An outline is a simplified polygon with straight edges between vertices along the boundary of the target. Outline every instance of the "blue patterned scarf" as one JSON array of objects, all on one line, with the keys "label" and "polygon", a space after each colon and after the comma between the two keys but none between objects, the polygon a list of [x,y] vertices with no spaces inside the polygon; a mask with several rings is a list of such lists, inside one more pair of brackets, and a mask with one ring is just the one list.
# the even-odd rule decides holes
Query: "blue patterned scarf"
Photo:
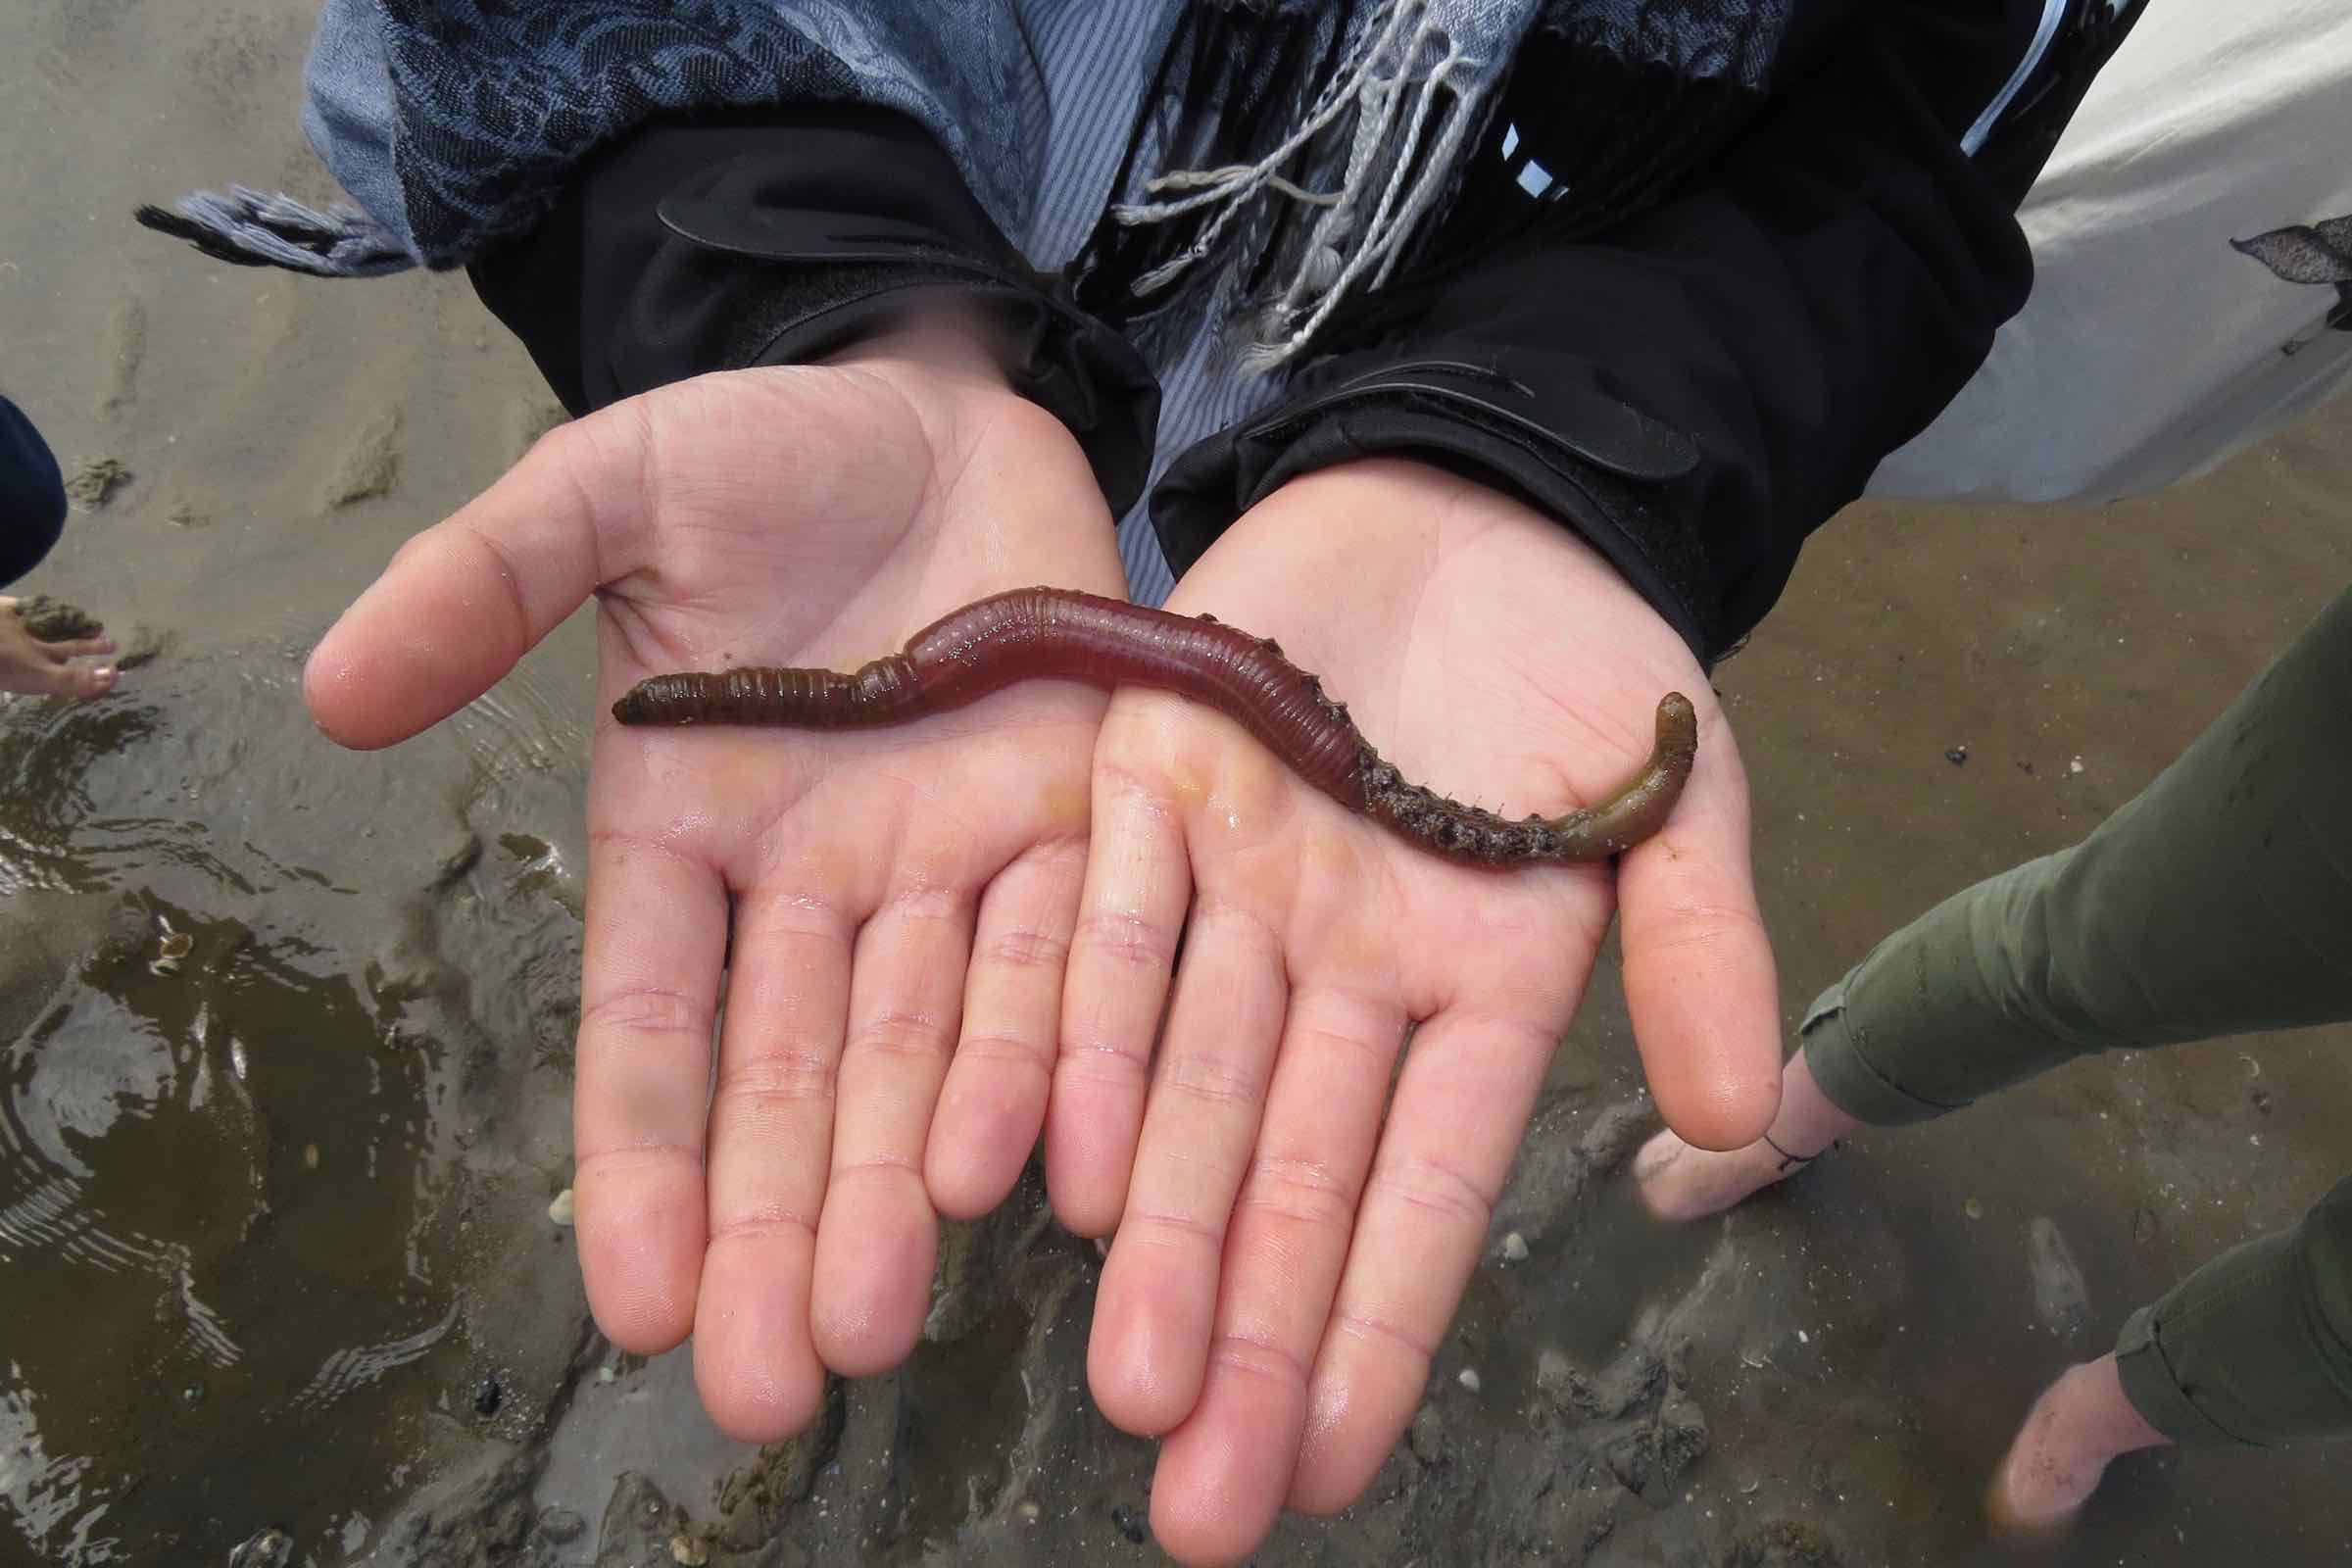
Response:
[{"label": "blue patterned scarf", "polygon": [[[851,101],[906,112],[937,135],[1001,227],[1018,233],[1050,170],[1039,167],[1051,85],[1037,83],[1024,14],[1047,0],[328,0],[310,65],[308,128],[334,172],[363,202],[320,210],[239,186],[184,198],[175,215],[145,209],[141,218],[225,259],[341,276],[457,266],[541,218],[583,157],[660,115]],[[1114,221],[1154,239],[1128,275],[1139,293],[1162,291],[1252,225],[1262,241],[1272,213],[1302,231],[1255,311],[1261,364],[1282,363],[1310,340],[1344,299],[1386,282],[1451,195],[1524,38],[1539,27],[1596,57],[1675,80],[1763,91],[1794,0],[1126,0],[1135,26],[1156,26],[1180,45],[1190,28],[1230,26],[1245,46],[1200,51],[1181,92],[1196,102],[1227,102],[1260,65],[1247,44],[1255,28],[1307,39],[1321,74],[1272,85],[1286,119],[1265,119],[1233,158],[1214,167],[1163,166],[1114,210]]]}]

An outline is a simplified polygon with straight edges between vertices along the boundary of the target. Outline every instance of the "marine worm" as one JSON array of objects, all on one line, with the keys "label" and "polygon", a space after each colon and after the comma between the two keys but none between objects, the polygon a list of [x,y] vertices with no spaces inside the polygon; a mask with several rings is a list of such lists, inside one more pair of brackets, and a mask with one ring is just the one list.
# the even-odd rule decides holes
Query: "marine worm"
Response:
[{"label": "marine worm", "polygon": [[903,652],[870,662],[856,671],[754,666],[651,676],[612,705],[622,724],[759,724],[833,728],[891,724],[955,708],[1026,678],[1073,679],[1107,687],[1129,682],[1173,691],[1233,717],[1302,779],[1350,809],[1370,815],[1423,848],[1454,859],[1496,865],[1603,859],[1653,834],[1665,823],[1688,778],[1696,750],[1696,714],[1687,696],[1670,692],[1657,705],[1654,748],[1642,769],[1607,800],[1558,817],[1509,819],[1407,782],[1368,745],[1343,706],[1325,694],[1317,677],[1289,662],[1276,643],[1203,617],[1193,618],[1080,592],[1039,587],[1001,593],[950,612],[909,639]]}]

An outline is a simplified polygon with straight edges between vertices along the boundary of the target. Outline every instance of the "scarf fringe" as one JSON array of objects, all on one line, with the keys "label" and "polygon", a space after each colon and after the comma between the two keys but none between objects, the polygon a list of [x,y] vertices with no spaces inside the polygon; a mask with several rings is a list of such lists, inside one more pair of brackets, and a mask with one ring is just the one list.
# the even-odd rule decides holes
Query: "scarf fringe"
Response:
[{"label": "scarf fringe", "polygon": [[[1297,273],[1258,318],[1257,341],[1243,354],[1243,368],[1258,373],[1275,369],[1296,358],[1353,289],[1385,286],[1417,230],[1445,196],[1464,142],[1478,130],[1500,73],[1490,58],[1471,55],[1429,0],[1387,0],[1357,45],[1290,134],[1255,164],[1164,173],[1146,187],[1152,195],[1174,198],[1118,206],[1114,220],[1131,226],[1162,222],[1213,206],[1215,214],[1186,251],[1135,280],[1133,290],[1140,298],[1163,288],[1209,256],[1228,227],[1263,194],[1320,209]],[[1354,125],[1346,163],[1336,190],[1309,190],[1279,172],[1352,113]]]},{"label": "scarf fringe", "polygon": [[397,238],[358,208],[338,201],[321,213],[282,193],[267,193],[234,184],[224,193],[195,191],[177,201],[173,213],[146,205],[134,215],[142,225],[188,241],[206,254],[241,266],[269,265],[323,276],[359,277],[391,274],[416,266],[416,260]]}]

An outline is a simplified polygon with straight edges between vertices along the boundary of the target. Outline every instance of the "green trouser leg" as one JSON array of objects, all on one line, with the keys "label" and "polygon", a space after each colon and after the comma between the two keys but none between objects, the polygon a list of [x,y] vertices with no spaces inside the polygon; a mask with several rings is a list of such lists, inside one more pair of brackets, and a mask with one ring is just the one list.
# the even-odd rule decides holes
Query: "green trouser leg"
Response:
[{"label": "green trouser leg", "polygon": [[2145,1421],[2178,1443],[2273,1445],[2296,1440],[2352,1437],[2352,1177],[2335,1186],[2295,1227],[2243,1244],[2202,1266],[2156,1302],[2132,1313],[2117,1342],[2118,1365],[2125,1393]]},{"label": "green trouser leg", "polygon": [[[1923,1121],[2083,1054],[2352,1019],[2352,591],[2338,598],[2159,778],[2078,846],[1976,884],[1886,939],[1816,1002],[1801,1030],[1809,1069],[1831,1102],[1868,1124]],[[2127,1391],[2149,1422],[2179,1441],[2263,1441],[2352,1432],[2352,1182],[2333,1191],[2296,1228],[2227,1252],[2130,1322],[2119,1349]]]}]

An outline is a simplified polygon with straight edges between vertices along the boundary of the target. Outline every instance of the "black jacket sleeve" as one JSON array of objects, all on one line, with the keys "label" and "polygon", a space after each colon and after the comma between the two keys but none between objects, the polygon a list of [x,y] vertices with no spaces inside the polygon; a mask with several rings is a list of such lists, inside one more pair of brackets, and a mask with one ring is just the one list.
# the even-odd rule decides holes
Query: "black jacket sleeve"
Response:
[{"label": "black jacket sleeve", "polygon": [[58,542],[68,511],[68,497],[57,461],[31,421],[9,400],[0,396],[0,587],[31,571]]},{"label": "black jacket sleeve", "polygon": [[1446,275],[1384,339],[1310,367],[1275,409],[1184,454],[1153,492],[1153,522],[1179,573],[1243,511],[1297,474],[1373,453],[1412,454],[1518,493],[1573,527],[1626,574],[1707,662],[1721,656],[1772,607],[1807,533],[1858,494],[1883,456],[1924,427],[1984,360],[1996,326],[2020,308],[2031,284],[2031,257],[2013,213],[2121,26],[2107,0],[2072,0],[2065,37],[2045,26],[2063,0],[1870,0],[1824,50],[1817,64],[1679,194],[1611,229],[1576,243],[1532,236]]},{"label": "black jacket sleeve", "polygon": [[816,361],[881,329],[917,305],[951,299],[983,312],[1013,388],[1060,417],[1083,448],[1115,517],[1135,501],[1148,475],[1159,396],[1149,368],[1123,339],[1072,306],[1059,278],[1032,270],[968,191],[948,155],[914,121],[880,110],[827,106],[721,123],[651,123],[588,162],[553,213],[528,234],[493,250],[467,269],[482,301],[521,339],[564,405],[575,415],[702,371]]}]

